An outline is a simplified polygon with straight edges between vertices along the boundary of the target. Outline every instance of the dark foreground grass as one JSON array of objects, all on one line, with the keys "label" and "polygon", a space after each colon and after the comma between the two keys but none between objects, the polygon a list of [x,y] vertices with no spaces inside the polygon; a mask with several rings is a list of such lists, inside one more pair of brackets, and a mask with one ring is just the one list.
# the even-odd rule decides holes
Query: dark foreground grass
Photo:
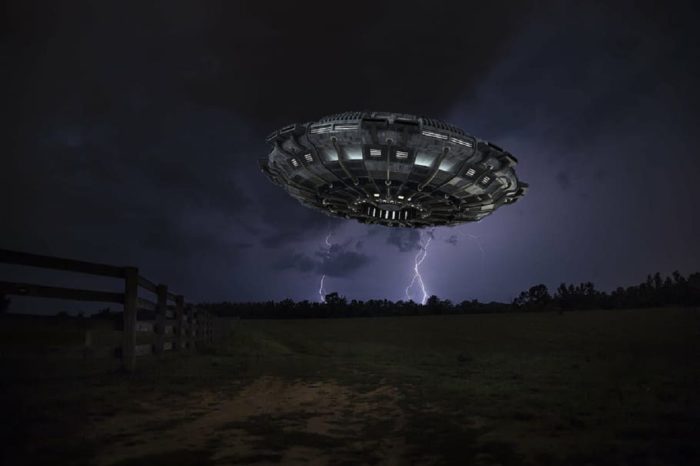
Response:
[{"label": "dark foreground grass", "polygon": [[[95,361],[73,360],[70,371],[62,371],[67,360],[52,361],[53,370],[36,373],[39,364],[17,364],[17,358],[4,358],[3,403],[4,464],[200,464],[204,465],[297,463],[340,464],[491,464],[633,465],[700,464],[700,400],[700,311],[661,309],[655,310],[418,317],[363,319],[236,321],[230,337],[219,348],[198,354],[144,361],[135,375],[95,374]],[[91,368],[80,375],[80,365]]]}]

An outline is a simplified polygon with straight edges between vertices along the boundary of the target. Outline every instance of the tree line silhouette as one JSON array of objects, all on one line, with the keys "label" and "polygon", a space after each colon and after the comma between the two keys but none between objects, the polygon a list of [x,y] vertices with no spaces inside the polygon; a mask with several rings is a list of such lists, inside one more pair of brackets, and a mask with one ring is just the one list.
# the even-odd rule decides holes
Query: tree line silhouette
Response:
[{"label": "tree line silhouette", "polygon": [[[700,306],[700,273],[693,273],[686,278],[677,271],[663,278],[659,273],[648,275],[645,281],[637,285],[617,288],[610,293],[596,290],[593,283],[585,282],[576,285],[561,283],[552,295],[545,284],[539,284],[521,292],[511,303],[493,302],[483,303],[476,300],[467,300],[457,303],[431,296],[424,305],[412,301],[366,300],[349,300],[335,292],[326,295],[324,303],[286,299],[281,301],[201,303],[200,307],[223,317],[256,318],[318,318],[341,317],[368,317],[418,315],[488,313],[541,311],[547,310],[560,312],[595,309],[619,309],[682,306]],[[10,307],[10,299],[0,293],[0,314],[7,312]],[[106,309],[99,314],[112,315],[113,311]]]},{"label": "tree line silhouette", "polygon": [[646,280],[638,285],[618,288],[609,293],[596,290],[593,283],[568,284],[562,283],[552,295],[545,284],[538,284],[522,292],[510,303],[493,302],[483,303],[476,300],[467,300],[457,303],[431,296],[424,305],[410,301],[369,300],[365,301],[347,299],[336,292],[325,295],[325,303],[311,302],[307,300],[296,302],[290,299],[279,301],[233,303],[229,302],[199,304],[204,308],[222,317],[256,318],[319,318],[342,317],[370,317],[416,315],[457,314],[541,311],[548,310],[560,312],[595,309],[618,309],[700,305],[700,273],[691,274],[687,278],[675,271],[671,276],[663,277],[658,273],[648,276]]}]

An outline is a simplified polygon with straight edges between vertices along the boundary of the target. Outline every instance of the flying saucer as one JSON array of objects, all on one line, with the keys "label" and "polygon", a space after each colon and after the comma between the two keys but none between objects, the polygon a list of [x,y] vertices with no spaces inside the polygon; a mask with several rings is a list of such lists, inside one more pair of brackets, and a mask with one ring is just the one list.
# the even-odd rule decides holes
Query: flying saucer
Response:
[{"label": "flying saucer", "polygon": [[270,134],[266,140],[273,147],[268,156],[259,160],[260,167],[272,182],[282,187],[302,204],[333,216],[356,220],[362,223],[401,227],[423,227],[451,225],[480,220],[502,206],[514,203],[525,194],[528,185],[518,180],[514,168],[518,160],[508,152],[493,144],[469,135],[459,128],[437,120],[405,114],[380,112],[348,112],[325,117],[315,122],[288,125]]}]

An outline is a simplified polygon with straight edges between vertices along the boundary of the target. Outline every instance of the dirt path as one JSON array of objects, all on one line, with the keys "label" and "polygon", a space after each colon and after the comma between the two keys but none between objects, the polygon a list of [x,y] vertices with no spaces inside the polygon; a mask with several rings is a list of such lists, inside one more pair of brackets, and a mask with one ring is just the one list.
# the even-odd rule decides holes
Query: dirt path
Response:
[{"label": "dirt path", "polygon": [[380,462],[384,464],[399,464],[405,447],[399,434],[406,418],[398,404],[400,393],[394,387],[382,386],[369,392],[361,393],[334,383],[312,383],[292,382],[264,376],[233,395],[208,391],[194,393],[180,404],[179,409],[172,409],[173,400],[155,399],[140,403],[138,412],[121,413],[96,422],[91,433],[102,446],[96,461],[101,466],[148,464],[188,464],[196,454],[199,464],[309,464],[318,465],[360,462]]}]

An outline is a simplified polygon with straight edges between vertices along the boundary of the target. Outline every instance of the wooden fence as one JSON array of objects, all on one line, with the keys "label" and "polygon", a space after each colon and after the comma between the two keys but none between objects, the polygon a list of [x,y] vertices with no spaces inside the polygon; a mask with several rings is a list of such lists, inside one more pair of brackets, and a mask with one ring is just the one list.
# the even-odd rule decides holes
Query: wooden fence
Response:
[{"label": "wooden fence", "polygon": [[[215,317],[211,314],[185,302],[184,296],[171,293],[166,285],[155,283],[141,276],[138,269],[134,267],[122,267],[26,253],[0,249],[0,263],[81,273],[96,276],[111,277],[123,280],[124,292],[114,292],[47,286],[35,284],[0,281],[0,294],[122,304],[123,308],[122,342],[117,352],[125,370],[130,371],[134,369],[137,356],[157,354],[172,350],[191,350],[198,344],[210,345],[214,343],[216,333]],[[155,335],[155,343],[137,344],[137,337],[140,333]],[[139,311],[145,311],[156,318],[147,320],[138,320]],[[154,296],[153,301],[139,297],[139,290],[145,290]]]}]

